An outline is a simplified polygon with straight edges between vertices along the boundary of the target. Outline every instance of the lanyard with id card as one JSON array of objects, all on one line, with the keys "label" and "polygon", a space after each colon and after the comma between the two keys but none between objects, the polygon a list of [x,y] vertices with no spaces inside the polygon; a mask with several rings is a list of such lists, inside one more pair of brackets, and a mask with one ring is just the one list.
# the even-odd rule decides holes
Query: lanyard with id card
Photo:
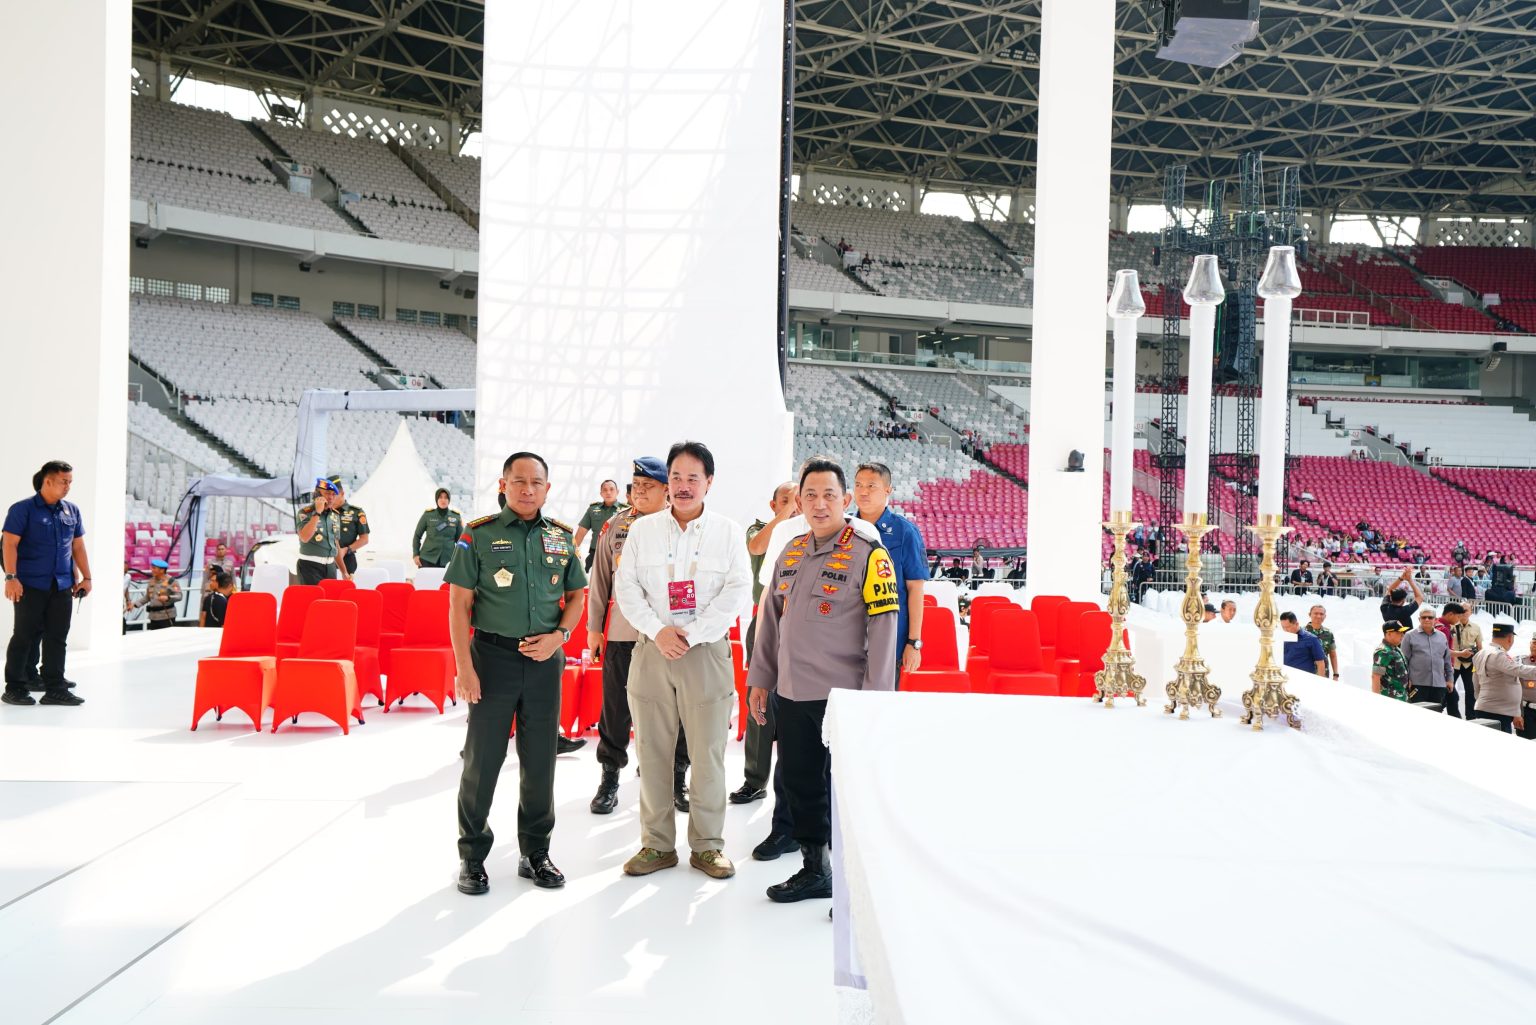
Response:
[{"label": "lanyard with id card", "polygon": [[[695,618],[697,611],[695,576],[698,562],[696,549],[685,579],[677,580],[677,562],[675,550],[669,550],[668,559],[670,579],[668,583],[668,605],[669,611],[676,621],[687,622]],[[669,549],[672,547],[669,540]]]}]

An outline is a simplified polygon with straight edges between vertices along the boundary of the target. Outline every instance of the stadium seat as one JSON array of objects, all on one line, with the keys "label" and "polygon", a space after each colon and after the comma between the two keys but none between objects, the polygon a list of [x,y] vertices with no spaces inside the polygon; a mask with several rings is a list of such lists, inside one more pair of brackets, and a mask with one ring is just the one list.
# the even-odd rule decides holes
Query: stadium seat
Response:
[{"label": "stadium seat", "polygon": [[274,734],[282,722],[306,712],[319,713],[340,726],[344,735],[350,733],[350,717],[364,723],[352,659],[356,646],[358,609],[352,602],[320,599],[310,603],[298,656],[281,660],[277,667],[277,679],[272,700]]},{"label": "stadium seat", "polygon": [[413,586],[419,590],[433,590],[439,588],[444,582],[445,569],[432,567],[418,567],[412,582]]},{"label": "stadium seat", "polygon": [[921,668],[915,671],[902,671],[901,686],[903,690],[965,693],[971,690],[970,676],[959,667],[957,635],[953,613],[949,609],[935,606],[925,609],[921,636],[923,641]]},{"label": "stadium seat", "polygon": [[276,634],[277,602],[272,594],[260,592],[241,592],[230,596],[218,656],[198,660],[191,730],[195,731],[201,718],[212,709],[219,721],[230,708],[238,708],[250,718],[254,729],[260,731],[263,713],[270,702],[276,678]]},{"label": "stadium seat", "polygon": [[318,584],[323,593],[323,597],[333,600],[345,600],[346,593],[355,589],[357,585],[352,580],[334,579],[322,579]]}]

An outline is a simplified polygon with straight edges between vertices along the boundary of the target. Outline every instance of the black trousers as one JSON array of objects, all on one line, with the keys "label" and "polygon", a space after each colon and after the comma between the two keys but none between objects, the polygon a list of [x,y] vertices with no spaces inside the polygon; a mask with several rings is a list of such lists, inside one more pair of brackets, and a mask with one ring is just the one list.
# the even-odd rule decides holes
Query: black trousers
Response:
[{"label": "black trousers", "polygon": [[[627,683],[635,642],[609,641],[604,646],[602,670],[603,700],[600,716],[597,759],[604,768],[616,771],[626,767],[629,761],[628,750],[633,723],[627,692]],[[687,750],[685,733],[679,725],[673,773],[681,775],[691,764]]]},{"label": "black trousers", "polygon": [[45,690],[66,690],[65,669],[67,642],[73,611],[69,588],[60,589],[55,581],[48,590],[24,586],[22,597],[14,605],[13,633],[7,648],[4,672],[5,688],[15,693],[26,693],[29,681],[33,679],[39,651],[41,656],[40,678]]},{"label": "black trousers", "polygon": [[519,851],[526,856],[548,850],[555,819],[553,785],[564,660],[560,652],[540,663],[511,648],[496,646],[477,633],[471,645],[471,658],[481,686],[481,700],[468,706],[467,732],[458,798],[459,850],[460,859],[485,861],[495,838],[488,821],[499,774],[505,760],[514,716],[517,724],[516,744],[520,779],[517,824]]},{"label": "black trousers", "polygon": [[[1471,666],[1456,668],[1453,673],[1453,680],[1460,684],[1459,689],[1447,689],[1446,711],[1453,716],[1469,719],[1474,718],[1475,696],[1474,674]],[[1458,712],[1458,693],[1462,710]]]},{"label": "black trousers", "polygon": [[355,553],[349,551],[343,557],[343,562],[349,574],[356,574],[358,563]]},{"label": "black trousers", "polygon": [[1428,702],[1434,705],[1433,711],[1443,712],[1447,697],[1447,687],[1419,687],[1410,692],[1410,701],[1415,703]]},{"label": "black trousers", "polygon": [[1521,717],[1524,724],[1518,735],[1526,739],[1536,739],[1536,707],[1528,704],[1521,704]]},{"label": "black trousers", "polygon": [[745,737],[745,767],[744,782],[755,789],[767,789],[773,762],[773,747],[776,729],[775,702],[771,694],[766,709],[766,724],[761,726],[749,715]]},{"label": "black trousers", "polygon": [[791,835],[802,845],[826,847],[831,841],[830,796],[830,754],[822,739],[822,726],[826,711],[827,701],[796,701],[779,697],[776,722],[783,785],[793,822]]},{"label": "black trousers", "polygon": [[334,579],[337,575],[337,568],[334,562],[324,563],[315,563],[301,558],[297,563],[297,576],[301,585],[317,585],[321,579]]},{"label": "black trousers", "polygon": [[157,620],[149,620],[146,625],[146,630],[158,630],[170,628],[174,626],[174,619],[161,619]]},{"label": "black trousers", "polygon": [[1499,723],[1499,729],[1503,732],[1510,734],[1514,733],[1513,724],[1513,717],[1485,711],[1480,711],[1476,713],[1476,718],[1488,719],[1493,720]]}]

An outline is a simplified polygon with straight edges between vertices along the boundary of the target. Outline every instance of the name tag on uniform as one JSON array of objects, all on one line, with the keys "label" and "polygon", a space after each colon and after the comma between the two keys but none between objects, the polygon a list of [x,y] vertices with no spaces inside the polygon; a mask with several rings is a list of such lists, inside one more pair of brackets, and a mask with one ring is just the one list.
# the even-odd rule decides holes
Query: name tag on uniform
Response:
[{"label": "name tag on uniform", "polygon": [[498,587],[510,587],[513,581],[513,573],[503,566],[492,576]]},{"label": "name tag on uniform", "polygon": [[668,588],[669,609],[673,614],[692,616],[696,611],[696,595],[695,584],[693,580],[669,581]]}]

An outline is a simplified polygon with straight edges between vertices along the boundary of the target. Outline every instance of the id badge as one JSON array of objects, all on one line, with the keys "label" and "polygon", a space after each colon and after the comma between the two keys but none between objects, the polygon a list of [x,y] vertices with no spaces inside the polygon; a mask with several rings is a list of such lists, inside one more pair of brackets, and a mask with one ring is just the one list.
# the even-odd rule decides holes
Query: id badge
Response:
[{"label": "id badge", "polygon": [[669,609],[674,615],[687,616],[692,617],[696,611],[696,601],[695,584],[693,580],[685,580],[669,582],[668,587]]}]

